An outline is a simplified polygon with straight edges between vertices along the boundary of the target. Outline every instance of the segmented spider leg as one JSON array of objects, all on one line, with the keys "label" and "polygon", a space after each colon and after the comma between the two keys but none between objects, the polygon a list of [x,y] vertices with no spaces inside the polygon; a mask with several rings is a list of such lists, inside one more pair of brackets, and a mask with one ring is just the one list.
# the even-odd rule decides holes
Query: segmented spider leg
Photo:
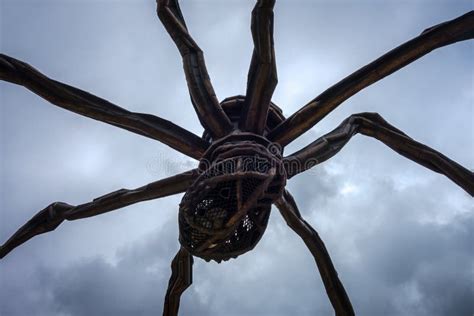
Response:
[{"label": "segmented spider leg", "polygon": [[291,177],[312,167],[330,158],[339,152],[351,138],[353,136],[358,133],[378,139],[398,153],[418,163],[431,170],[444,175],[454,182],[472,196],[474,196],[474,173],[452,160],[435,150],[414,140],[401,131],[391,125],[387,122],[377,113],[362,113],[352,115],[341,123],[336,129],[318,139],[304,148],[285,158],[285,164],[287,166],[287,176]]},{"label": "segmented spider leg", "polygon": [[315,260],[325,287],[328,296],[337,316],[355,315],[351,303],[347,294],[329,255],[324,243],[315,230],[303,219],[291,194],[285,190],[282,197],[275,203],[289,227],[301,237],[313,256]]},{"label": "segmented spider leg", "polygon": [[202,51],[190,35],[188,31],[177,0],[157,0],[157,14],[166,29],[175,43],[183,59],[184,70],[192,102],[202,126],[210,132],[214,139],[219,138],[229,133],[233,128],[232,124],[227,116],[222,109],[218,101],[212,86],[206,67]]},{"label": "segmented spider leg", "polygon": [[248,78],[245,104],[242,111],[241,119],[239,124],[241,129],[259,134],[263,134],[265,129],[267,116],[272,96],[278,81],[277,76],[273,36],[273,8],[275,4],[275,0],[259,0],[256,4],[252,12],[252,19],[251,26],[254,48]]},{"label": "segmented spider leg", "polygon": [[56,202],[51,204],[39,212],[24,225],[10,238],[0,248],[0,259],[4,257],[15,248],[37,235],[52,231],[58,227],[65,220],[75,220],[94,216],[108,212],[140,202],[159,198],[183,192],[192,184],[198,174],[198,169],[190,171],[166,178],[132,190],[125,189],[121,189],[97,198],[90,202],[80,205],[74,206],[61,202]]},{"label": "segmented spider leg", "polygon": [[23,86],[55,105],[78,114],[116,126],[127,130],[159,141],[190,157],[200,159],[209,144],[196,135],[164,119],[148,114],[131,112],[96,96],[89,93],[63,83],[50,79],[26,63],[0,53],[0,79],[9,82]]},{"label": "segmented spider leg", "polygon": [[182,246],[174,258],[171,265],[172,274],[170,278],[164,304],[163,316],[177,316],[180,302],[180,298],[182,294],[192,283],[192,267],[194,261],[192,255],[184,248]]},{"label": "segmented spider leg", "polygon": [[474,11],[470,11],[462,16],[427,29],[418,36],[396,48],[358,70],[329,88],[285,120],[269,133],[268,138],[285,146],[315,125],[343,102],[361,90],[391,74],[430,52],[438,48],[458,42],[474,38]]}]

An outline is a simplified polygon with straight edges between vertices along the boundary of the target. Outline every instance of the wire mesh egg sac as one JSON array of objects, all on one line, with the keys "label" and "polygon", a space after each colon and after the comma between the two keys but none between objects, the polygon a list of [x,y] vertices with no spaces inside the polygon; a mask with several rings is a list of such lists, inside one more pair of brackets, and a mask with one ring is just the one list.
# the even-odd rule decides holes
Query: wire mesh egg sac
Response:
[{"label": "wire mesh egg sac", "polygon": [[254,141],[240,141],[236,142],[224,142],[205,157],[214,159],[207,164],[203,172],[190,187],[184,196],[180,205],[179,220],[181,244],[194,255],[202,258],[207,261],[214,260],[218,262],[236,257],[254,248],[262,236],[266,228],[273,200],[281,194],[287,177],[282,170],[280,158],[269,151],[267,147]]}]

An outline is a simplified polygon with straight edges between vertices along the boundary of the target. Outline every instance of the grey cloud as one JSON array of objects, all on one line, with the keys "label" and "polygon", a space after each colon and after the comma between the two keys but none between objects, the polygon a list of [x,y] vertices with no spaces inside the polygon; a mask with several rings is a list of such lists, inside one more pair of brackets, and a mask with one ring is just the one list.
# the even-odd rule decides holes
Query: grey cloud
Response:
[{"label": "grey cloud", "polygon": [[[353,212],[345,222],[366,221],[368,229],[354,232],[357,260],[348,263],[344,253],[335,252],[341,241],[329,231],[320,230],[327,243],[357,309],[361,315],[403,315],[407,314],[434,315],[464,314],[474,306],[466,298],[473,294],[470,267],[473,262],[471,255],[473,215],[460,215],[451,220],[449,226],[422,222],[417,216],[413,216],[413,207],[420,207],[414,201],[418,198],[408,190],[399,192],[390,184],[376,183],[378,189],[371,193],[386,203],[374,208],[373,214],[385,220],[379,225],[371,225],[370,221]],[[322,288],[312,259],[300,240],[288,229],[274,209],[268,232],[256,250],[234,261],[219,265],[196,260],[194,283],[186,297],[193,308],[192,315],[200,315],[194,308],[202,310],[202,315],[219,315],[224,308],[231,315],[288,315],[294,313],[300,315],[331,314],[326,298],[315,291]],[[175,234],[175,230],[171,221],[167,229],[155,232],[150,240],[137,243],[119,251],[117,266],[111,266],[100,260],[74,265],[60,272],[51,285],[55,304],[75,315],[96,314],[133,314],[143,306],[146,315],[159,308],[169,272],[168,261],[173,255],[174,241],[166,242],[160,237]],[[94,308],[85,312],[82,302],[78,297],[85,298]],[[373,197],[367,197],[357,208],[369,208]],[[303,197],[300,192],[300,199],[321,205],[319,198]],[[302,207],[302,211],[307,218],[320,211],[319,207],[311,212]],[[313,290],[295,293],[291,288],[296,285]],[[337,194],[327,199],[329,204],[336,204],[340,198]],[[315,185],[328,180],[321,176],[312,181]],[[155,267],[161,274],[145,272],[155,269],[149,267]],[[132,296],[124,301],[119,299],[128,295]],[[99,292],[90,291],[99,285]],[[445,294],[447,285],[450,293]],[[238,278],[228,278],[236,274]],[[336,187],[341,183],[334,181]],[[406,198],[400,203],[402,195]],[[429,202],[430,207],[437,206]]]},{"label": "grey cloud", "polygon": [[[448,180],[400,156],[376,140],[356,135],[337,156],[310,172],[290,180],[288,185],[306,219],[316,228],[325,241],[359,315],[472,315],[473,215],[472,199]],[[33,239],[0,262],[0,315],[150,315],[160,313],[170,271],[169,263],[178,247],[177,208],[180,195],[128,207],[119,211],[86,220],[64,223],[55,232]],[[189,102],[180,57],[155,15],[154,1],[102,1],[98,2],[18,1],[1,1],[1,51],[28,62],[53,78],[75,85],[132,110],[157,114],[200,134],[202,130]],[[36,212],[53,201],[80,203],[121,187],[135,187],[189,168],[190,160],[158,143],[56,108],[22,88],[0,82],[1,124],[0,243]],[[280,83],[273,99],[288,115],[349,73],[432,25],[472,9],[471,1],[358,1],[279,1],[275,10],[275,41]],[[285,150],[288,155],[332,129],[353,112],[376,111],[405,132],[468,167],[474,165],[472,87],[472,43],[460,43],[434,52],[355,96]],[[289,229],[274,208],[266,234],[253,252],[221,265],[195,260],[194,283],[182,297],[181,315],[330,315],[332,311],[313,260],[302,241]],[[203,49],[218,98],[243,93],[252,49],[249,25],[253,2],[231,1],[224,3],[212,1],[182,1],[182,8],[192,34]]]}]

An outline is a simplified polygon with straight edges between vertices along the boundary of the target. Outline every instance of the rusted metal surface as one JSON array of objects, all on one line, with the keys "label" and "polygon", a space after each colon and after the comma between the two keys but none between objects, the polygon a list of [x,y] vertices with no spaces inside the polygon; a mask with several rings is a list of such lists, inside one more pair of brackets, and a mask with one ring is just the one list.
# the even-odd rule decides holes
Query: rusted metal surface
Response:
[{"label": "rusted metal surface", "polygon": [[157,140],[199,161],[199,168],[131,190],[122,189],[100,197],[91,202],[75,206],[62,202],[53,203],[38,213],[0,247],[0,259],[15,248],[36,235],[52,231],[63,222],[102,214],[139,202],[185,192],[179,208],[179,239],[181,246],[171,265],[172,273],[165,299],[163,315],[177,316],[181,294],[192,284],[193,256],[219,262],[235,258],[253,249],[265,232],[272,203],[277,206],[286,222],[303,240],[314,257],[336,315],[355,315],[350,301],[327,250],[317,232],[302,217],[293,198],[284,188],[288,179],[334,156],[357,133],[369,136],[381,141],[400,154],[434,171],[445,175],[472,196],[474,192],[474,173],[427,146],[415,141],[374,113],[363,113],[350,116],[336,129],[291,155],[284,157],[283,152],[285,146],[317,123],[345,100],[364,88],[405,66],[436,48],[472,38],[474,34],[474,15],[472,11],[460,17],[425,30],[421,35],[391,51],[334,85],[287,119],[271,100],[277,81],[273,36],[273,14],[274,0],[258,0],[252,13],[252,31],[254,50],[248,76],[246,96],[230,97],[219,103],[216,97],[206,69],[202,51],[190,36],[177,0],[157,0],[157,14],[181,53],[191,100],[205,132],[201,138],[170,122],[149,114],[133,113],[86,92],[48,78],[27,64],[6,55],[0,55],[0,79],[23,86],[51,103],[84,116],[108,123]]},{"label": "rusted metal surface", "polygon": [[157,0],[157,14],[176,45],[182,57],[187,82],[192,102],[200,121],[204,128],[210,132],[215,139],[224,136],[232,130],[232,125],[220,106],[211,83],[206,67],[203,53],[191,36],[188,31],[177,0]]},{"label": "rusted metal surface", "polygon": [[179,213],[180,237],[181,244],[192,254],[208,261],[213,260],[219,262],[236,257],[254,248],[266,229],[272,203],[281,195],[286,182],[286,175],[282,163],[282,156],[278,148],[274,148],[265,138],[251,133],[240,133],[231,135],[213,143],[201,161],[199,169],[204,171],[189,188],[182,200]]},{"label": "rusted metal surface", "polygon": [[97,198],[90,202],[75,206],[62,202],[54,202],[39,212],[24,225],[8,240],[0,247],[0,258],[2,258],[15,248],[35,236],[41,234],[54,230],[65,220],[71,221],[98,215],[115,210],[144,201],[151,200],[184,192],[191,185],[198,175],[198,170],[197,169],[163,179],[135,189],[121,189],[107,194]]},{"label": "rusted metal surface", "polygon": [[404,133],[388,123],[378,113],[361,113],[352,115],[341,123],[337,128],[295,153],[290,155],[285,158],[285,168],[289,178],[321,163],[332,157],[340,151],[355,134],[360,134],[372,137],[382,142],[401,155],[433,171],[444,175],[463,189],[472,196],[474,195],[474,174],[464,167],[437,151],[414,140]]},{"label": "rusted metal surface", "polygon": [[192,268],[194,261],[192,256],[185,248],[180,248],[174,259],[172,260],[171,267],[172,273],[169,281],[168,288],[166,293],[163,311],[163,315],[177,315],[179,308],[181,295],[192,283]]},{"label": "rusted metal surface", "polygon": [[269,139],[285,146],[316,124],[346,100],[363,89],[380,80],[438,48],[461,41],[472,39],[474,35],[474,12],[471,11],[455,19],[437,25],[427,29],[418,36],[392,50],[348,76],[326,90],[284,121],[270,133]]},{"label": "rusted metal surface", "polygon": [[241,130],[262,134],[265,129],[268,109],[270,106],[271,99],[278,82],[274,47],[273,32],[273,8],[275,4],[275,0],[258,1],[252,13],[251,28],[254,45],[254,49],[249,70],[245,104],[240,123]]},{"label": "rusted metal surface", "polygon": [[355,315],[352,305],[334,266],[327,250],[322,240],[319,235],[310,224],[303,219],[294,199],[286,189],[282,196],[275,203],[281,214],[288,226],[300,236],[310,251],[314,258],[316,263],[328,296],[335,311],[336,315]]},{"label": "rusted metal surface", "polygon": [[54,80],[47,77],[31,66],[23,62],[6,55],[0,53],[0,79],[6,81],[23,86],[55,105],[78,114],[116,126],[159,141],[188,156],[199,159],[207,148],[209,144],[194,134],[169,121],[150,114],[131,112],[107,101],[82,90]]}]

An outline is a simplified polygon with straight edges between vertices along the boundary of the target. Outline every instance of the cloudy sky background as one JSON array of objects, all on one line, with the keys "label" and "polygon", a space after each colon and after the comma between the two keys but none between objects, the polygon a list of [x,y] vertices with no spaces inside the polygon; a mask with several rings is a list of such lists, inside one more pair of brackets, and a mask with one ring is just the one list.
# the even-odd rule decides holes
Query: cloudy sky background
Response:
[{"label": "cloudy sky background", "polygon": [[[474,207],[470,196],[446,178],[401,157],[374,139],[356,136],[336,157],[308,173],[291,179],[288,186],[299,204],[302,213],[324,239],[358,315],[472,315],[474,311],[473,295],[474,265]],[[63,223],[56,231],[34,238],[0,261],[0,315],[160,315],[170,271],[169,263],[178,249],[177,211],[180,195],[132,206],[93,218]],[[188,97],[179,53],[155,15],[155,1],[71,1],[0,0],[0,51],[27,62],[49,76],[88,91],[133,111],[154,113],[201,135],[202,131]],[[0,82],[1,140],[0,195],[0,243],[4,241],[37,212],[55,200],[78,204],[123,187],[133,188],[196,166],[192,160],[155,141],[57,108],[21,87]],[[473,1],[279,1],[275,10],[275,37],[279,82],[273,100],[287,116],[334,83],[389,50],[420,33],[425,28],[456,17],[473,8]],[[468,168],[474,167],[473,58],[473,42],[444,47],[356,95],[286,149],[289,154],[336,127],[348,115],[364,111],[379,112],[385,119],[415,139],[437,149]],[[227,263],[217,264],[195,259],[194,284],[182,296],[181,315],[332,315],[332,311],[311,255],[274,208],[266,234],[255,250]],[[181,6],[191,33],[204,51],[210,76],[219,99],[243,93],[251,54],[250,13],[255,1],[183,1]]]}]

